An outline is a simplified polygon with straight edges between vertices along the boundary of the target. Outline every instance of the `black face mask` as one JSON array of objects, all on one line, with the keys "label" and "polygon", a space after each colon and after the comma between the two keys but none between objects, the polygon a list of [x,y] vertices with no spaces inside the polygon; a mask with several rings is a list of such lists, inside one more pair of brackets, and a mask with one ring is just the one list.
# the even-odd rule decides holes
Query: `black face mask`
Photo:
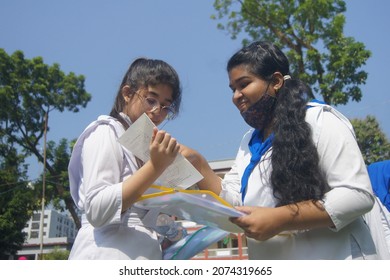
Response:
[{"label": "black face mask", "polygon": [[248,125],[252,127],[261,131],[269,125],[273,118],[274,111],[274,107],[276,103],[276,98],[272,96],[265,92],[260,99],[247,110],[241,113],[242,116]]}]

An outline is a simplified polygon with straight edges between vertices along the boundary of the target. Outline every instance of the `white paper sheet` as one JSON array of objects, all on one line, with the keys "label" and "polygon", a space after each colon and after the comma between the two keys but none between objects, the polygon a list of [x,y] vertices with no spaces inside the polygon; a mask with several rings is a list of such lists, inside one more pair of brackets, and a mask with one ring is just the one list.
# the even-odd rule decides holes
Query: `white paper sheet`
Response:
[{"label": "white paper sheet", "polygon": [[[137,157],[146,163],[150,158],[150,154],[149,147],[155,125],[145,113],[133,123],[119,139],[120,143]],[[183,155],[178,154],[174,161],[163,173],[158,179],[159,184],[174,188],[186,189],[204,178]]]}]

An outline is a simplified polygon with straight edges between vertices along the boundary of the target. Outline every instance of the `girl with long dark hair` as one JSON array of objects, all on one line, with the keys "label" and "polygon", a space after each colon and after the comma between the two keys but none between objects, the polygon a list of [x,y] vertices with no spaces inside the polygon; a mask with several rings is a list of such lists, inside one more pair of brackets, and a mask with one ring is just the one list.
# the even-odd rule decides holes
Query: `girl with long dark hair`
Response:
[{"label": "girl with long dark hair", "polygon": [[373,259],[380,258],[369,229],[362,216],[371,210],[374,204],[374,199],[367,171],[350,122],[341,114],[333,108],[321,102],[308,100],[309,88],[301,81],[291,75],[287,58],[279,48],[271,43],[258,41],[244,47],[232,56],[228,62],[227,67],[233,102],[251,129],[244,135],[234,164],[222,181],[212,172],[204,158],[195,151],[186,150],[192,156],[194,164],[205,177],[198,185],[201,189],[210,189],[245,213],[244,217],[232,218],[232,222],[236,223],[245,231],[250,259]]}]

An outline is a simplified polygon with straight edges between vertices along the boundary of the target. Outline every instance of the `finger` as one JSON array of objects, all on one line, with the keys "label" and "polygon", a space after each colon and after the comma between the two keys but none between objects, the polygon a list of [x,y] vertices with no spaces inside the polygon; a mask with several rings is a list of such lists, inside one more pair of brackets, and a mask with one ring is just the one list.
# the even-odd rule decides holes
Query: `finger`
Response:
[{"label": "finger", "polygon": [[160,143],[161,144],[165,147],[167,148],[172,138],[170,134],[165,132],[164,131],[164,135]]},{"label": "finger", "polygon": [[153,143],[156,137],[158,130],[158,129],[159,128],[155,127],[154,126],[151,139],[151,143]]},{"label": "finger", "polygon": [[178,152],[179,148],[179,146],[176,139],[175,138],[171,138],[168,145],[167,150],[170,152]]},{"label": "finger", "polygon": [[177,154],[180,152],[181,145],[177,143],[177,144],[173,152]]},{"label": "finger", "polygon": [[241,212],[243,212],[247,214],[249,214],[253,212],[253,207],[245,206],[237,206],[234,208]]},{"label": "finger", "polygon": [[248,223],[244,221],[246,220],[241,217],[233,217],[235,218],[231,217],[233,218],[229,218],[231,222],[239,226],[245,230],[248,228]]},{"label": "finger", "polygon": [[166,133],[166,132],[161,130],[157,132],[154,140],[155,143],[160,144],[162,143],[165,137]]}]

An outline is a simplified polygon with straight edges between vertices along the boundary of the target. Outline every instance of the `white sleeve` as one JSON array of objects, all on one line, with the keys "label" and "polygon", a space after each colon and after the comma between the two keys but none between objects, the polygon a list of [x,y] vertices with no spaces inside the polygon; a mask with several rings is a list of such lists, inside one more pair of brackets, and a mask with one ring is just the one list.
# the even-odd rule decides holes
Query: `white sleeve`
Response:
[{"label": "white sleeve", "polygon": [[319,136],[318,143],[318,150],[321,168],[325,174],[330,190],[325,194],[324,203],[325,208],[335,225],[335,230],[338,231],[353,221],[360,216],[371,210],[374,204],[374,199],[368,173],[358,145],[352,132],[342,120],[329,111],[323,111],[322,126]]},{"label": "white sleeve", "polygon": [[122,185],[123,153],[119,144],[114,130],[108,125],[99,125],[94,132],[93,132],[85,139],[82,152],[83,183],[83,188],[85,199],[85,203],[84,208],[87,219],[94,227],[99,227],[111,223],[119,223],[122,209]]},{"label": "white sleeve", "polygon": [[249,129],[244,135],[242,139],[233,165],[230,171],[226,173],[223,179],[221,184],[221,188],[220,197],[221,197],[232,205],[235,206],[242,206],[242,199],[240,191],[241,191],[241,185],[242,169],[245,169],[246,166],[243,166],[245,161],[244,157],[249,153],[248,143],[250,140],[254,129]]},{"label": "white sleeve", "polygon": [[228,202],[233,206],[240,206],[242,205],[241,200],[240,187],[241,189],[241,182],[240,177],[237,171],[237,163],[236,165],[237,158],[231,169],[228,173],[226,173],[222,181],[221,186],[221,191],[219,195],[221,197]]}]

